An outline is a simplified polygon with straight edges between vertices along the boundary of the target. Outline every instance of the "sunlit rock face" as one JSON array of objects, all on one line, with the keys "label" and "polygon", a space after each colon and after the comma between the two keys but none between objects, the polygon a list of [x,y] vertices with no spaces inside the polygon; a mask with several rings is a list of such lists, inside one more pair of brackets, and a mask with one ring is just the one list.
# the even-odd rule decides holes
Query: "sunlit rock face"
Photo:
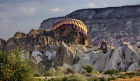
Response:
[{"label": "sunlit rock face", "polygon": [[[43,50],[35,50],[31,52],[30,51],[31,56],[30,59],[31,65],[39,66],[38,67],[39,72],[43,73],[44,71],[49,69],[52,67],[56,67],[61,66],[65,68],[69,68],[73,69],[77,72],[81,73],[83,70],[82,66],[90,65],[91,66],[96,70],[102,73],[106,72],[105,71],[114,69],[115,70],[125,72],[134,71],[138,70],[139,67],[140,53],[136,51],[140,50],[139,49],[138,44],[137,44],[134,46],[133,46],[128,43],[124,42],[125,43],[120,43],[118,46],[113,49],[109,49],[108,47],[108,52],[104,54],[102,51],[98,50],[97,52],[97,48],[94,48],[86,47],[82,45],[81,49],[79,49],[79,44],[75,45],[74,44],[70,46],[62,41],[59,45],[55,43],[53,44],[55,45],[49,45]],[[41,70],[39,69],[42,68]]]},{"label": "sunlit rock face", "polygon": [[138,70],[139,66],[139,63],[140,57],[138,53],[138,51],[137,53],[133,46],[127,43],[123,43],[117,46],[117,47],[113,49],[109,49],[109,51],[108,52],[104,54],[101,52],[93,52],[93,51],[89,53],[85,54],[84,54],[81,52],[80,52],[77,54],[81,56],[81,57],[78,63],[74,65],[74,67],[75,71],[80,72],[82,72],[82,66],[90,65],[93,66],[94,69],[102,73],[106,72],[105,71],[114,69],[118,71],[124,71],[122,72],[130,71],[134,71]]},{"label": "sunlit rock face", "polygon": [[4,51],[8,52],[10,50],[14,49],[19,46],[23,48],[21,49],[27,49],[32,51],[33,50],[41,50],[46,48],[46,45],[50,45],[52,44],[53,46],[53,43],[57,43],[57,42],[59,43],[63,41],[68,44],[70,45],[71,44],[81,44],[85,46],[89,46],[90,45],[89,38],[83,33],[77,29],[69,27],[64,27],[64,28],[52,30],[51,31],[43,30],[36,30],[32,29],[29,33],[30,34],[25,34],[21,32],[19,32],[15,33],[14,37],[9,38],[6,43],[7,44],[2,43],[3,41],[1,40],[1,44],[2,44],[1,46],[3,47]]},{"label": "sunlit rock face", "polygon": [[[97,46],[99,46],[100,39],[104,38],[108,41],[109,45],[114,46],[116,46],[120,41],[127,42],[132,42],[139,41],[140,39],[139,34],[140,36],[140,20],[139,22],[140,16],[140,5],[132,5],[128,6],[114,7],[101,8],[97,8],[83,9],[74,11],[71,13],[65,16],[61,17],[50,18],[43,21],[41,24],[39,29],[50,29],[53,25],[53,24],[62,19],[71,18],[79,19],[79,20],[83,21],[86,26],[88,30],[88,34],[91,39],[91,41],[92,45]],[[92,42],[95,41],[97,42]]]},{"label": "sunlit rock face", "polygon": [[9,39],[6,43],[5,51],[8,52],[8,50],[10,50],[14,49],[19,46],[19,47],[22,46],[21,50],[23,50],[21,52],[25,51],[29,52],[25,54],[27,56],[24,56],[24,54],[23,52],[21,56],[22,60],[25,58],[29,59],[30,63],[32,68],[38,71],[39,73],[44,74],[44,72],[52,67],[56,67],[61,66],[65,68],[71,68],[75,70],[77,72],[81,73],[83,70],[82,66],[90,65],[91,66],[96,70],[102,73],[106,72],[105,71],[114,69],[120,71],[134,71],[138,69],[139,68],[140,52],[140,44],[138,43],[134,43],[122,42],[113,48],[110,48],[110,46],[108,46],[108,51],[104,54],[99,48],[91,46],[90,45],[88,46],[84,44],[84,41],[88,41],[88,37],[86,35],[79,31],[78,30],[67,27],[65,29],[61,28],[63,29],[49,31],[43,30],[33,30],[33,32],[28,34],[22,34],[21,36],[21,33],[17,34],[15,34],[15,36]]}]

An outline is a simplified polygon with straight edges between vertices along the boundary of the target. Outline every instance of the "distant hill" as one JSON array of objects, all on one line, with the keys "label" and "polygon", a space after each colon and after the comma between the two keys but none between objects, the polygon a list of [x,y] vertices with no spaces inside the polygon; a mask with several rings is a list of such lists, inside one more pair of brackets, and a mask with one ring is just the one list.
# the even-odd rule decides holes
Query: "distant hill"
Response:
[{"label": "distant hill", "polygon": [[42,22],[39,29],[47,29],[51,28],[53,24],[59,20],[67,18],[73,18],[78,19],[82,21],[86,24],[88,31],[88,33],[97,36],[95,35],[100,33],[105,34],[115,34],[117,33],[119,35],[123,34],[124,35],[139,35],[140,33],[140,5],[128,5],[126,6],[115,7],[99,8],[94,8],[82,9],[74,11],[71,13],[65,16],[52,18],[47,19]]}]

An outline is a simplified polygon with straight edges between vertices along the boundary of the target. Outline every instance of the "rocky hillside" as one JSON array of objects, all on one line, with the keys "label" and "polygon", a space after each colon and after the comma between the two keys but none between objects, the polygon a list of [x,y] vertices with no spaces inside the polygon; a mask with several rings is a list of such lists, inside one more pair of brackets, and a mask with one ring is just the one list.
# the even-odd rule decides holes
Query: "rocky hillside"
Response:
[{"label": "rocky hillside", "polygon": [[36,30],[32,29],[29,33],[30,34],[25,34],[21,32],[16,32],[14,36],[14,37],[9,38],[7,41],[7,42],[2,39],[0,39],[0,50],[2,50],[8,52],[10,50],[14,49],[18,46],[21,46],[22,44],[22,49],[28,49],[32,51],[33,50],[41,50],[45,49],[46,45],[52,44],[55,43],[59,44],[63,41],[67,44],[81,44],[85,46],[89,46],[90,45],[88,37],[84,34],[78,30],[74,28],[66,27],[63,28],[49,31],[45,30]]},{"label": "rocky hillside", "polygon": [[[71,13],[63,17],[53,18],[48,19],[43,21],[40,27],[41,30],[35,30],[33,29],[27,34],[20,32],[16,32],[14,36],[10,38],[6,41],[2,39],[0,39],[0,50],[4,51],[8,53],[9,51],[14,49],[18,47],[20,47],[21,51],[21,59],[28,58],[33,69],[36,69],[39,73],[43,75],[45,71],[53,67],[63,66],[65,68],[70,68],[76,71],[81,73],[83,70],[82,66],[90,65],[91,66],[96,70],[102,73],[103,73],[107,70],[116,69],[114,70],[123,71],[134,71],[138,69],[139,68],[140,60],[140,43],[138,42],[140,39],[139,33],[140,20],[139,22],[140,14],[140,7],[139,5],[135,5],[133,6],[111,7],[107,8],[87,9],[78,10]],[[50,29],[55,22],[59,20],[65,18],[74,18],[82,20],[86,25],[89,32],[88,35],[85,34],[73,27],[66,26],[66,27],[57,28],[53,30],[43,30],[44,28],[46,29]],[[102,38],[105,38],[108,43],[108,46],[106,47],[107,51],[106,53],[103,53],[101,49],[92,46],[92,45],[96,46],[100,46]],[[114,48],[112,47],[110,46],[114,46]],[[125,41],[127,42],[122,42]]]},{"label": "rocky hillside", "polygon": [[[88,35],[92,38],[98,37],[101,38],[110,39],[107,37],[111,37],[116,40],[116,39],[120,38],[125,37],[124,40],[127,36],[128,38],[130,37],[128,36],[138,38],[136,37],[140,35],[140,5],[128,5],[130,6],[113,7],[101,8],[97,8],[83,9],[74,11],[71,13],[65,16],[61,17],[51,18],[44,20],[41,24],[39,29],[50,29],[54,23],[61,19],[69,18],[73,18],[78,19],[84,22],[87,27],[88,31]],[[134,39],[135,41],[139,40],[139,37],[138,39]],[[130,40],[129,42],[131,42]]]},{"label": "rocky hillside", "polygon": [[[85,9],[77,10],[65,16],[61,17],[51,18],[44,20],[41,24],[40,29],[44,28],[47,29],[51,28],[54,23],[61,19],[69,18],[73,18],[78,19],[84,22],[86,25],[88,29],[89,33],[93,33],[97,31],[97,30],[100,31],[104,31],[106,30],[105,34],[117,31],[121,29],[122,29],[123,32],[125,29],[126,34],[130,34],[128,32],[134,33],[135,34],[139,33],[139,29],[134,29],[137,28],[140,26],[140,20],[139,22],[140,14],[140,5],[133,5],[131,6],[127,6],[115,7],[99,8]],[[117,27],[117,30],[113,31],[112,29]],[[108,29],[108,33],[107,31]]]},{"label": "rocky hillside", "polygon": [[[63,66],[64,63],[69,63],[67,64],[72,65],[79,61],[78,57],[74,58],[77,51],[80,50],[87,52],[88,52],[95,49],[91,47],[89,42],[89,38],[84,33],[80,31],[75,28],[68,27],[65,27],[61,28],[48,31],[46,30],[39,30],[31,29],[29,33],[30,34],[26,34],[21,32],[16,32],[14,36],[10,38],[6,41],[2,39],[0,39],[0,51],[3,51],[7,53],[7,55],[10,51],[11,50],[15,50],[13,49],[19,48],[21,53],[21,59],[28,58],[29,58],[32,68],[37,67],[39,72],[39,73],[43,74],[44,72],[52,67]],[[90,50],[86,50],[86,48],[90,48]],[[35,71],[37,71],[36,69]]]},{"label": "rocky hillside", "polygon": [[8,51],[17,48],[15,47],[20,47],[21,49],[21,59],[29,59],[32,68],[34,72],[38,71],[41,75],[44,75],[44,72],[49,69],[53,67],[55,68],[59,66],[61,66],[64,68],[70,68],[76,71],[77,72],[82,73],[83,69],[82,66],[90,65],[91,66],[96,70],[100,72],[100,73],[104,73],[105,71],[114,69],[118,71],[134,71],[138,70],[140,61],[140,43],[135,44],[131,45],[131,44],[124,42],[125,43],[120,43],[114,48],[110,48],[108,45],[108,50],[105,54],[98,48],[97,48],[90,46],[89,40],[87,36],[78,30],[74,28],[66,27],[62,28],[49,31],[45,30],[36,30],[32,29],[29,33],[30,34],[25,34],[21,32],[16,32],[15,35],[6,42],[5,41],[1,39],[1,44],[0,46],[2,46],[4,51],[8,52]]},{"label": "rocky hillside", "polygon": [[[95,49],[97,48],[92,48],[86,47],[80,44],[74,45],[76,44],[68,45],[62,41],[60,45],[57,45],[56,43],[48,45],[45,49],[41,50],[34,50],[30,52],[31,56],[30,61],[33,69],[36,65],[38,70],[40,74],[44,74],[44,72],[52,67],[56,68],[56,67],[60,66],[66,69],[66,68],[70,68],[74,70],[76,72],[82,73],[84,71],[82,66],[90,65],[91,66],[95,69],[94,70],[101,72],[99,73],[104,73],[105,71],[114,69],[115,70],[125,72],[134,71],[138,70],[140,61],[140,44],[132,45],[129,44],[124,42],[125,43],[120,43],[118,46],[113,49],[108,48],[108,52],[105,53],[105,55],[102,51]],[[26,53],[25,55],[27,55]]]}]

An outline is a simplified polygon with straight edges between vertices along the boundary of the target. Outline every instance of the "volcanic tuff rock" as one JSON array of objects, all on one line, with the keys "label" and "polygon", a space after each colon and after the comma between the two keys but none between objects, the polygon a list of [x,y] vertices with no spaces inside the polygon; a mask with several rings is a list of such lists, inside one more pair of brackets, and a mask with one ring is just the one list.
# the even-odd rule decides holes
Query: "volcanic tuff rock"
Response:
[{"label": "volcanic tuff rock", "polygon": [[[23,53],[22,52],[27,51],[25,50],[29,51],[27,55],[28,55],[31,64],[33,68],[37,70],[42,74],[44,74],[44,72],[52,67],[62,66],[66,68],[71,68],[75,70],[77,72],[82,72],[82,66],[89,65],[93,66],[95,70],[102,72],[113,69],[121,71],[133,71],[137,70],[139,66],[140,54],[140,43],[119,43],[114,49],[110,49],[110,47],[108,47],[108,52],[104,54],[99,50],[90,46],[89,39],[87,36],[78,30],[74,28],[66,27],[49,31],[47,30],[36,30],[32,29],[29,33],[30,34],[25,34],[21,32],[16,32],[14,36],[15,37],[9,38],[7,42],[2,39],[0,39],[0,50],[6,51],[7,52],[17,47],[22,47],[21,49],[21,56],[24,57]],[[94,45],[99,46],[101,41],[101,38],[106,38],[109,45],[111,45],[115,42],[115,43],[118,42],[118,39],[122,41],[135,41],[134,38],[140,39],[139,32],[140,20],[139,22],[140,6],[138,5],[134,5],[134,6],[112,7],[107,8],[87,9],[78,10],[71,13],[63,17],[55,18],[50,19],[46,20],[41,24],[40,29],[53,27],[52,26],[52,24],[60,19],[67,18],[76,18],[82,20],[87,26],[89,32],[89,36],[91,37],[91,43]],[[130,34],[131,36],[124,37],[126,36],[124,35],[129,35]],[[37,66],[37,68],[33,67]]]},{"label": "volcanic tuff rock", "polygon": [[[51,45],[42,51],[32,51],[32,57],[31,62],[37,66],[38,66],[39,73],[40,72],[45,72],[42,70],[48,69],[52,67],[55,67],[62,66],[65,68],[69,68],[73,69],[77,72],[81,72],[83,71],[82,66],[90,65],[96,70],[103,73],[107,70],[111,70],[114,69],[118,71],[134,71],[138,70],[140,61],[140,47],[139,49],[140,44],[135,44],[137,45],[133,46],[125,42],[124,43],[120,43],[118,46],[113,49],[108,48],[108,52],[106,53],[105,54],[100,51],[95,51],[95,49],[86,47],[82,45],[69,45],[71,46],[66,45],[63,41],[58,45],[56,43],[52,45]],[[79,49],[80,48],[82,49]],[[40,69],[41,68],[43,69]]]},{"label": "volcanic tuff rock", "polygon": [[[115,40],[118,39],[122,41],[125,41],[118,38],[127,37],[132,36],[135,38],[140,35],[140,5],[130,5],[128,6],[114,7],[100,8],[96,8],[82,9],[74,11],[71,13],[65,16],[61,17],[50,18],[43,21],[41,24],[39,29],[50,29],[53,25],[56,22],[62,19],[71,18],[73,18],[81,20],[86,25],[88,30],[88,34],[91,38],[95,39],[102,38],[109,39],[109,37],[112,37],[114,41]],[[138,41],[140,39],[134,39],[134,41]],[[131,41],[126,41],[129,42],[133,42]],[[94,42],[93,45],[96,45]],[[122,38],[124,39],[126,38]]]},{"label": "volcanic tuff rock", "polygon": [[[10,50],[11,50],[17,47],[17,46],[21,46],[21,44],[23,48],[22,49],[30,48],[28,49],[31,50],[39,50],[44,49],[46,45],[50,45],[49,44],[58,42],[59,43],[63,41],[68,44],[81,44],[87,46],[89,46],[90,45],[88,37],[78,30],[74,28],[66,27],[63,28],[49,31],[45,30],[36,30],[32,29],[29,33],[30,34],[25,34],[21,32],[16,32],[14,36],[14,37],[7,39],[9,40],[5,43],[2,43],[1,47],[2,49],[3,50],[7,52]],[[3,42],[3,40],[0,41]]]},{"label": "volcanic tuff rock", "polygon": [[[140,29],[139,30],[140,23],[139,18],[140,20],[140,5],[131,5],[133,6],[129,6],[113,7],[101,8],[97,8],[85,9],[77,10],[67,15],[62,17],[50,18],[43,21],[40,26],[40,29],[50,29],[54,23],[60,20],[61,19],[69,18],[73,18],[78,19],[84,22],[86,25],[89,33],[94,33],[98,31],[98,32],[102,31],[100,32],[106,33],[104,34],[116,32],[121,30],[127,33],[128,35],[129,33],[127,32],[130,32],[134,34],[138,34]],[[116,30],[111,30],[115,28],[116,28]]]},{"label": "volcanic tuff rock", "polygon": [[0,50],[4,50],[6,43],[6,41],[0,38]]},{"label": "volcanic tuff rock", "polygon": [[[14,49],[18,47],[21,49],[21,58],[26,58],[28,57],[30,61],[31,67],[32,65],[33,70],[38,69],[38,71],[42,74],[47,70],[53,66],[55,67],[60,66],[61,66],[65,63],[72,65],[78,61],[79,59],[75,58],[77,59],[74,58],[74,54],[80,49],[82,48],[80,46],[77,50],[73,50],[73,46],[71,45],[79,45],[91,48],[90,45],[88,37],[84,33],[80,31],[75,28],[67,27],[63,27],[65,28],[61,28],[47,31],[48,30],[39,30],[31,29],[31,31],[27,34],[20,32],[16,32],[14,36],[10,38],[6,41],[2,39],[0,39],[0,50],[4,51],[7,53],[9,53],[9,51]],[[25,51],[27,51],[27,52],[26,56],[24,56]],[[33,68],[36,67],[38,68]]]},{"label": "volcanic tuff rock", "polygon": [[[1,39],[4,43],[1,44],[6,44],[5,51],[7,51],[15,48],[18,46],[22,45],[23,47],[21,53],[21,58],[29,58],[31,66],[33,70],[33,71],[37,71],[42,75],[44,74],[45,70],[47,70],[53,67],[63,66],[65,68],[69,68],[73,69],[77,72],[81,72],[83,71],[82,66],[90,65],[96,70],[103,73],[107,70],[116,69],[114,70],[123,71],[134,71],[138,69],[140,60],[140,43],[134,44],[136,45],[131,45],[128,43],[121,43],[116,47],[114,49],[110,49],[110,47],[108,47],[108,52],[104,54],[99,50],[96,49],[98,48],[89,47],[89,43],[87,44],[83,43],[86,41],[88,41],[88,38],[81,32],[76,29],[68,27],[65,27],[63,28],[50,31],[42,30],[31,30],[29,34],[25,34],[21,32],[17,32],[14,36],[7,41],[7,43],[3,40]],[[29,51],[26,55],[24,51]],[[30,48],[29,50],[27,49]]]}]

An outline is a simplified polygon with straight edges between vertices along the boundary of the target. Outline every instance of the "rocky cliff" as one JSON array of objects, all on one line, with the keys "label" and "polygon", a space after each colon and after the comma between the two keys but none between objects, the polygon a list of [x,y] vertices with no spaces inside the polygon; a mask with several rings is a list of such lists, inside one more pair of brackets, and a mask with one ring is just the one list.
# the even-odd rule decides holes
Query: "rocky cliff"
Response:
[{"label": "rocky cliff", "polygon": [[134,71],[138,70],[140,62],[140,43],[135,44],[131,45],[131,44],[124,42],[125,43],[120,43],[114,48],[110,48],[108,45],[108,50],[105,54],[100,50],[97,48],[89,46],[89,40],[85,34],[76,29],[67,27],[50,31],[42,30],[36,30],[32,29],[29,33],[30,34],[25,34],[21,32],[16,32],[14,36],[15,37],[12,37],[6,42],[0,38],[1,42],[0,46],[2,46],[3,50],[7,52],[10,50],[14,49],[17,47],[21,47],[21,59],[29,59],[32,68],[34,72],[38,71],[41,75],[44,75],[44,72],[52,67],[56,67],[61,66],[65,68],[70,68],[78,72],[82,73],[83,69],[82,66],[90,65],[91,66],[96,70],[102,73],[103,73],[107,70],[111,70],[114,69],[118,71]]},{"label": "rocky cliff", "polygon": [[37,67],[39,72],[39,73],[43,74],[44,72],[52,67],[63,66],[64,62],[70,65],[76,64],[75,63],[80,60],[75,55],[78,50],[82,50],[86,52],[88,52],[89,51],[81,48],[82,47],[86,48],[91,48],[91,50],[95,50],[90,46],[89,39],[83,32],[82,32],[75,28],[67,27],[65,27],[61,28],[48,31],[46,30],[39,30],[31,29],[29,33],[27,34],[20,32],[16,32],[14,36],[10,38],[6,41],[2,39],[0,39],[0,52],[1,50],[9,54],[10,50],[13,50],[18,48],[21,53],[21,59],[28,58],[29,58],[32,68]]},{"label": "rocky cliff", "polygon": [[89,40],[89,38],[84,34],[78,30],[74,28],[68,27],[64,27],[64,28],[52,30],[51,31],[43,30],[37,30],[33,29],[28,33],[30,34],[26,34],[21,32],[16,32],[14,36],[14,37],[9,38],[7,41],[7,42],[2,39],[0,39],[0,50],[2,50],[8,52],[10,50],[14,49],[18,46],[22,46],[22,49],[28,49],[32,51],[33,50],[43,50],[50,44],[57,44],[55,43],[59,44],[63,41],[67,44],[81,44],[85,46],[89,46],[90,45]]},{"label": "rocky cliff", "polygon": [[[94,39],[96,37],[102,38],[109,39],[109,37],[116,40],[116,39],[124,37],[123,39],[127,39],[125,38],[128,37],[134,37],[138,39],[134,39],[135,41],[139,40],[139,37],[136,37],[140,35],[140,5],[128,5],[130,6],[113,7],[101,8],[97,8],[83,9],[74,11],[71,13],[65,16],[61,17],[51,18],[44,20],[41,24],[39,29],[50,29],[54,23],[58,21],[59,20],[67,18],[73,18],[78,19],[84,22],[87,27],[88,31],[88,35],[92,38]],[[125,40],[119,39],[118,41],[122,40],[123,41]],[[131,42],[133,41],[129,41],[127,42]],[[96,45],[95,43],[94,45]]]},{"label": "rocky cliff", "polygon": [[[134,5],[132,6],[127,6],[115,7],[99,8],[85,9],[77,10],[65,16],[61,17],[51,18],[44,20],[41,24],[40,29],[44,29],[43,28],[47,29],[51,28],[54,23],[61,19],[69,18],[73,18],[78,19],[82,21],[86,24],[89,33],[93,33],[98,31],[102,31],[103,33],[108,34],[106,33],[118,32],[118,30],[122,29],[122,33],[124,30],[126,33],[127,34],[131,34],[127,32],[130,32],[134,34],[138,34],[139,32],[140,20],[139,22],[140,16],[140,5]],[[117,28],[117,30],[112,31],[112,29],[115,29],[113,28]],[[106,32],[103,31],[107,30],[106,31]],[[136,29],[137,28],[139,29]]]}]

